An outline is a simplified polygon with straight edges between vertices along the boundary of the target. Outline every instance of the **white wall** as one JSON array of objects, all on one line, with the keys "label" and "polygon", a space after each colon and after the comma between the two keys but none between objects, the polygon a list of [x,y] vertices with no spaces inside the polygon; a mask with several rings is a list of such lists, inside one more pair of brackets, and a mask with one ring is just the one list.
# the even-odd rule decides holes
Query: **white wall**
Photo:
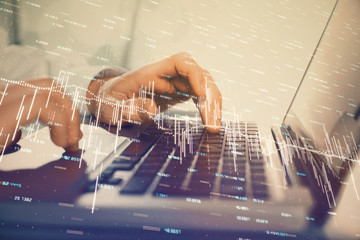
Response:
[{"label": "white wall", "polygon": [[0,1],[0,48],[10,44],[13,44],[15,40],[15,31],[12,30],[14,29],[16,24],[15,17],[15,12],[16,10],[14,6],[13,2],[15,1],[11,0]]},{"label": "white wall", "polygon": [[[20,10],[20,26],[19,39],[23,44],[42,48],[63,55],[66,62],[74,54],[78,54],[86,58],[91,64],[116,66],[122,65],[131,69],[179,51],[187,51],[193,55],[203,67],[211,72],[223,94],[224,117],[231,118],[234,110],[241,115],[242,120],[259,120],[269,125],[280,123],[290,103],[333,7],[336,0],[250,0],[229,0],[225,1],[215,0],[124,0],[120,1],[78,0],[65,0],[59,1],[34,0],[19,2]],[[191,104],[185,104],[179,107],[193,106]]]},{"label": "white wall", "polygon": [[[335,1],[323,0],[312,0],[292,1],[274,0],[270,1],[262,0],[243,0],[211,1],[205,0],[165,1],[157,0],[155,1],[142,1],[138,14],[134,40],[128,64],[130,68],[138,66],[178,51],[188,51],[198,60],[203,67],[209,69],[222,92],[224,97],[223,106],[225,111],[240,113],[244,120],[261,120],[267,124],[280,124],[304,72],[334,5]],[[225,113],[225,117],[231,117]]]},{"label": "white wall", "polygon": [[19,1],[19,40],[22,44],[41,48],[56,54],[60,54],[66,58],[70,58],[74,55],[78,55],[82,56],[94,65],[123,65],[126,58],[127,50],[128,46],[131,42],[131,36],[134,17],[134,13],[137,9],[138,1],[134,0],[108,1],[66,0],[57,1],[45,0]]}]

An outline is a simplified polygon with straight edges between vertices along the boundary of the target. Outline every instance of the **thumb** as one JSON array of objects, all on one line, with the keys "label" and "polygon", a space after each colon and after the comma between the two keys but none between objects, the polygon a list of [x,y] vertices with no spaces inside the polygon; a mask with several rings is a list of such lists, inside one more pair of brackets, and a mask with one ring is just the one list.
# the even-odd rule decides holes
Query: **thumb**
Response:
[{"label": "thumb", "polygon": [[132,98],[134,99],[129,99],[124,102],[124,105],[122,111],[122,120],[126,122],[130,122],[134,121],[141,122],[141,123],[150,121],[154,118],[157,113],[157,107],[156,103],[152,100],[148,98]]}]

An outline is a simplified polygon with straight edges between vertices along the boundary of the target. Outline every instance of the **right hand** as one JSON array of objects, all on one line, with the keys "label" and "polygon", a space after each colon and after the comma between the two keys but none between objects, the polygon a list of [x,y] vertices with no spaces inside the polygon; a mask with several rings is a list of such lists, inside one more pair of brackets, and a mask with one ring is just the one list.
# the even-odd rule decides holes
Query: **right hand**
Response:
[{"label": "right hand", "polygon": [[20,127],[32,122],[38,120],[49,126],[51,138],[54,143],[59,146],[70,152],[78,151],[78,143],[82,136],[80,128],[80,116],[78,111],[71,101],[53,79],[37,79],[39,80],[27,81],[20,85],[13,85],[7,88],[4,84],[0,86],[0,91],[6,95],[0,95],[0,116],[0,154],[18,141],[20,137]]},{"label": "right hand", "polygon": [[[222,104],[222,96],[213,79],[210,74],[197,63],[193,57],[186,53],[181,52],[168,57],[160,61],[148,64],[140,68],[128,72],[118,77],[95,80],[90,83],[87,96],[90,100],[89,111],[103,122],[113,125],[131,120],[139,122],[145,122],[150,120],[158,113],[157,108],[160,107],[160,111],[165,111],[168,107],[192,98],[198,108],[203,122],[208,132],[216,133],[220,131],[221,124]],[[149,96],[139,96],[139,91],[145,87],[149,89],[153,89],[153,97]]]}]

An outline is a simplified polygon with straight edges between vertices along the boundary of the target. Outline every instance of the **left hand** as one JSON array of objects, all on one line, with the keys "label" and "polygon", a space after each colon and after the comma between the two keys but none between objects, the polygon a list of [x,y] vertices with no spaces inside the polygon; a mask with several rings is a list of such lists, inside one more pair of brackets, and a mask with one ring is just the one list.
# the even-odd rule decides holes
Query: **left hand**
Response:
[{"label": "left hand", "polygon": [[32,122],[38,120],[49,126],[51,140],[58,146],[62,147],[69,152],[74,152],[78,151],[78,143],[82,136],[80,128],[80,118],[78,110],[71,100],[56,83],[51,79],[37,79],[13,85],[7,88],[6,86],[0,86],[0,90],[3,94],[0,97],[0,154],[18,141],[21,136],[20,127]]}]

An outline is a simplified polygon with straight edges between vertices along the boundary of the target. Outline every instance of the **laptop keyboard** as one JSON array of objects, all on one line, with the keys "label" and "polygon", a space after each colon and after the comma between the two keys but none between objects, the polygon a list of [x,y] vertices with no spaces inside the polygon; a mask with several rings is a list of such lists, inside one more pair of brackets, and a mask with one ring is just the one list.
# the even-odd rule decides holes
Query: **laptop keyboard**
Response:
[{"label": "laptop keyboard", "polygon": [[[119,155],[112,162],[102,173],[98,180],[98,184],[121,185],[120,194],[145,194],[150,188],[154,197],[164,197],[195,196],[206,198],[217,196],[223,198],[232,198],[246,200],[250,197],[260,199],[268,198],[263,156],[257,127],[255,123],[225,123],[218,134],[210,134],[198,125],[194,126],[184,122],[178,122],[175,127],[168,128],[164,130],[159,129],[155,123],[150,126]],[[122,186],[122,179],[113,177],[116,171],[132,171],[136,165],[139,165],[131,178]],[[90,188],[94,188],[94,182]]]}]

